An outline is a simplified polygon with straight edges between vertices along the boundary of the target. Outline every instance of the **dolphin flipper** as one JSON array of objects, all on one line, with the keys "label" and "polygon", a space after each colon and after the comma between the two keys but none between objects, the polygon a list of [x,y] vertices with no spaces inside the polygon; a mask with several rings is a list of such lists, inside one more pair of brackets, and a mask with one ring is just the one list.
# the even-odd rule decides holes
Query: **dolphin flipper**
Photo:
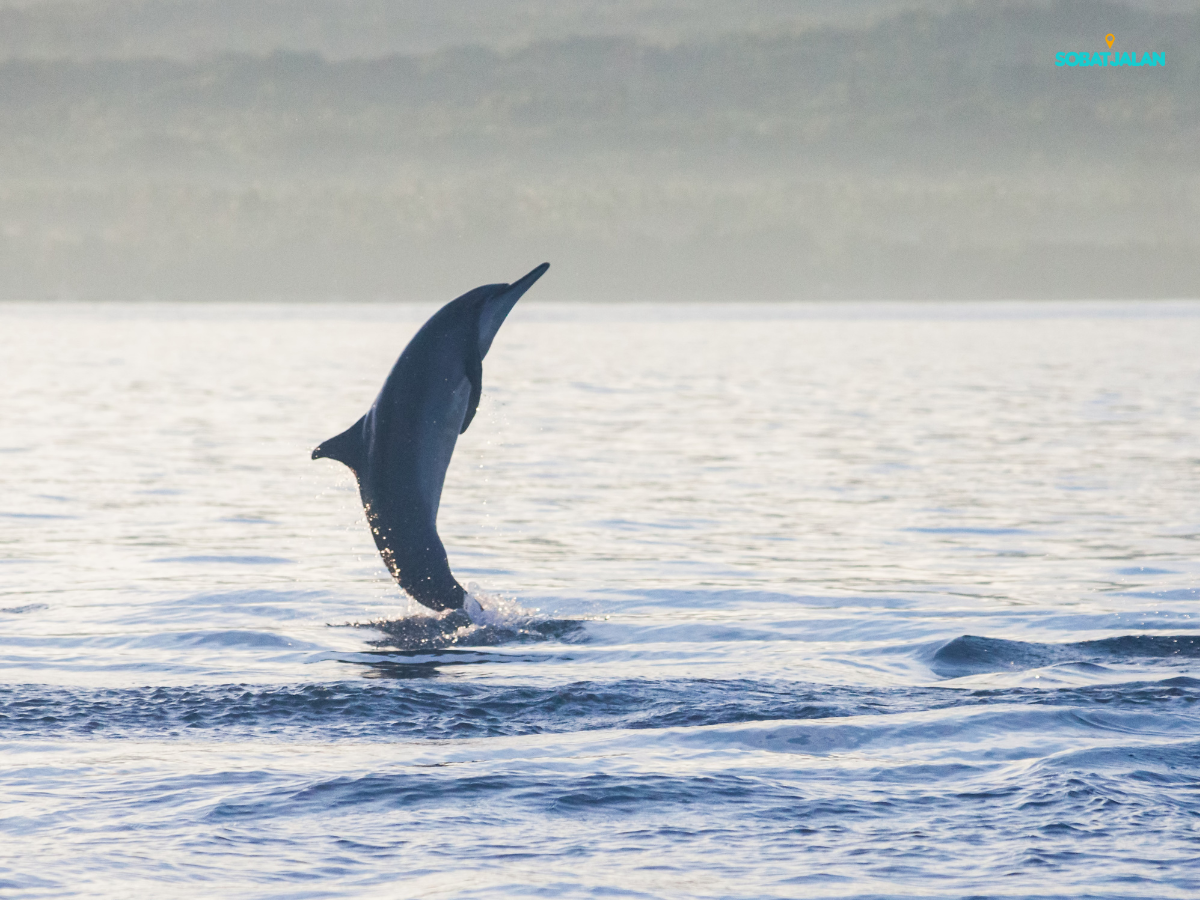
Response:
[{"label": "dolphin flipper", "polygon": [[459,433],[464,434],[475,415],[481,398],[482,384],[482,359],[477,350],[477,345],[469,349],[466,364],[466,375],[470,384],[470,394],[465,415]]}]

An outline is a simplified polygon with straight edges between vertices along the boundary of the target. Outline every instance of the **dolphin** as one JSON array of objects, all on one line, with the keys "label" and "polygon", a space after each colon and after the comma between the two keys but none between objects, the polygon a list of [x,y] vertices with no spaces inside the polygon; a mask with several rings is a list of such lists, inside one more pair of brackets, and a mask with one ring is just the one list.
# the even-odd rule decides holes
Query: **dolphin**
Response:
[{"label": "dolphin", "polygon": [[477,411],[482,389],[482,362],[510,309],[550,266],[544,262],[514,283],[483,285],[446,304],[423,325],[401,354],[368,412],[346,431],[320,444],[312,453],[312,459],[329,458],[342,462],[355,473],[370,530],[385,564],[402,589],[422,604],[437,611],[463,608],[466,592],[450,572],[447,554],[435,527],[446,472],[459,434],[465,432]]}]

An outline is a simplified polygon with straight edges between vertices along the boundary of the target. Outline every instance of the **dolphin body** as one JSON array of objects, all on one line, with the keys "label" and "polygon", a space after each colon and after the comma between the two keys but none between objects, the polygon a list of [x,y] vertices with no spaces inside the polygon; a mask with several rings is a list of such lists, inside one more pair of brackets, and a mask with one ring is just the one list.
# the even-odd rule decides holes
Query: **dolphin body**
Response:
[{"label": "dolphin body", "polygon": [[545,262],[514,283],[479,286],[445,305],[424,324],[403,351],[368,412],[344,432],[320,444],[312,453],[312,459],[329,458],[342,462],[355,473],[369,525],[382,558],[399,585],[418,602],[435,610],[461,609],[467,594],[451,573],[446,552],[435,527],[445,475],[459,434],[464,433],[475,415],[481,395],[482,361],[507,315],[519,299],[549,267]]}]

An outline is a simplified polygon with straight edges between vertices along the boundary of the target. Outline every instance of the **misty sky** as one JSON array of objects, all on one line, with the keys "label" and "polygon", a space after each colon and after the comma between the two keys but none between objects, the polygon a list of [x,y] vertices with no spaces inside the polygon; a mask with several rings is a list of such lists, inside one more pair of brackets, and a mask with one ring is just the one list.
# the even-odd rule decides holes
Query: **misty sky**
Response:
[{"label": "misty sky", "polygon": [[[1200,295],[1200,65],[1200,10],[1194,3],[1063,0],[1009,4],[869,0],[822,2],[421,2],[373,0],[10,0],[0,6],[0,298],[435,299],[551,261],[556,299],[715,299],[997,297],[1167,297]],[[1105,50],[1104,34],[1117,34],[1114,50],[1166,52],[1165,68],[1066,69],[1054,66],[1055,51]]]}]

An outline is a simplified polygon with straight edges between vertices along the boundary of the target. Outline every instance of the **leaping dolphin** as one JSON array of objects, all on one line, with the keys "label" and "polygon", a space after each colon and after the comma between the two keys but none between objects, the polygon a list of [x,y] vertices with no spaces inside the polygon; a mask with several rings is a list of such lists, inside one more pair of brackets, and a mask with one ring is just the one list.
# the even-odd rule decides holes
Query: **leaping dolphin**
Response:
[{"label": "leaping dolphin", "polygon": [[482,361],[505,318],[518,300],[550,266],[545,262],[514,283],[487,285],[475,289],[446,304],[423,325],[401,354],[369,411],[346,431],[320,444],[312,453],[312,459],[331,458],[346,464],[356,476],[367,520],[383,560],[401,587],[417,601],[435,610],[462,609],[466,593],[450,572],[447,555],[435,527],[445,476],[459,434],[465,432],[476,412],[481,395]]}]

